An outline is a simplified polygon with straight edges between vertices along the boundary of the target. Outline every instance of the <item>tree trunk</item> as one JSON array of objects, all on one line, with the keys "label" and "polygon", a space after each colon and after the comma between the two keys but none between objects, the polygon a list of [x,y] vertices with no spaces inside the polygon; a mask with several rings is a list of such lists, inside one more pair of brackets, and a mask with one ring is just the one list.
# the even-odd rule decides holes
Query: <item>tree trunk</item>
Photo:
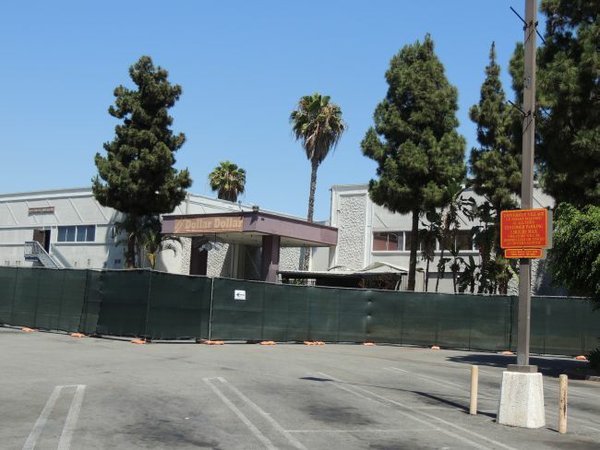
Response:
[{"label": "tree trunk", "polygon": [[125,256],[126,261],[125,264],[126,268],[130,269],[135,268],[136,240],[134,234],[130,233],[127,240],[127,250]]},{"label": "tree trunk", "polygon": [[[310,185],[308,206],[307,221],[313,223],[314,205],[316,188],[317,180],[317,171],[319,163],[314,159],[311,163],[311,176]],[[304,255],[301,270],[305,270],[305,271],[309,269],[310,255],[310,248],[306,247],[308,248],[304,248]]]},{"label": "tree trunk", "polygon": [[315,194],[316,190],[317,178],[317,171],[319,163],[315,160],[311,162],[311,175],[309,196],[308,207],[308,211],[307,218],[308,222],[313,222],[314,206]]},{"label": "tree trunk", "polygon": [[441,263],[444,259],[445,247],[445,238],[441,238],[443,239],[440,239],[441,248],[440,259],[438,263],[438,272],[435,289],[436,294],[439,290],[439,286],[440,278],[445,272],[445,262],[444,265],[443,270],[441,270]]},{"label": "tree trunk", "polygon": [[418,240],[419,214],[419,209],[413,210],[412,223],[410,253],[409,272],[408,285],[407,289],[410,291],[415,291],[416,267],[417,262]]}]

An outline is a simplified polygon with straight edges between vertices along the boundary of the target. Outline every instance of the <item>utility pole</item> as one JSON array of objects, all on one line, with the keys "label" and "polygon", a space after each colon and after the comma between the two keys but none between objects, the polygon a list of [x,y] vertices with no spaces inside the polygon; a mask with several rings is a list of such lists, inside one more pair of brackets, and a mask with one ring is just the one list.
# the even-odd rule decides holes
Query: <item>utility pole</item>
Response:
[{"label": "utility pole", "polygon": [[[520,262],[518,321],[517,364],[509,364],[507,370],[503,372],[499,406],[497,420],[499,424],[528,428],[539,428],[545,426],[545,416],[543,382],[542,374],[537,371],[537,366],[529,364],[531,295],[530,259],[522,258]],[[523,131],[522,146],[522,174],[521,209],[533,209],[533,179],[536,107],[535,102],[536,76],[536,54],[537,0],[525,0],[524,55]]]},{"label": "utility pole", "polygon": [[[531,209],[533,205],[533,176],[535,137],[536,91],[536,46],[537,0],[526,0],[526,11],[524,33],[524,75],[523,110],[525,114],[523,118],[522,161],[521,209]],[[524,258],[520,260],[519,278],[518,330],[517,353],[517,366],[529,366],[530,328],[531,294],[531,260]],[[532,368],[532,372],[538,370]]]}]

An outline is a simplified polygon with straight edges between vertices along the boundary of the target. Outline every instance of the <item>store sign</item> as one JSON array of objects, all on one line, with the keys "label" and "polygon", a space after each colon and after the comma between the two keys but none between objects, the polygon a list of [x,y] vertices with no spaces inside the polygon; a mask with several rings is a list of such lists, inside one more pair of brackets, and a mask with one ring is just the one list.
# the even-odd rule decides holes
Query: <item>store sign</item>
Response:
[{"label": "store sign", "polygon": [[544,250],[540,248],[534,248],[514,249],[505,249],[504,254],[505,258],[510,259],[518,259],[522,258],[533,259],[542,259],[545,257]]},{"label": "store sign", "polygon": [[551,244],[551,215],[547,209],[539,208],[540,209],[515,210],[501,211],[500,238],[500,245],[502,249],[550,248]]},{"label": "store sign", "polygon": [[243,217],[230,217],[224,216],[220,217],[217,216],[213,217],[181,218],[176,219],[174,227],[174,234],[193,233],[201,234],[206,233],[231,232],[243,230]]}]

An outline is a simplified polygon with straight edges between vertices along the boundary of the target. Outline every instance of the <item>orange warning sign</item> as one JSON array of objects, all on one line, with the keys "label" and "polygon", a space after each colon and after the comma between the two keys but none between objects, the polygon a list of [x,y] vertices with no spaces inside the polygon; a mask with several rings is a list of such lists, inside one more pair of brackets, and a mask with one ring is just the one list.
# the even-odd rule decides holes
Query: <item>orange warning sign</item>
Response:
[{"label": "orange warning sign", "polygon": [[541,208],[540,209],[514,210],[501,211],[500,236],[500,246],[504,249],[545,248],[549,248],[549,217],[547,209]]},{"label": "orange warning sign", "polygon": [[544,255],[543,249],[539,248],[526,248],[522,249],[505,249],[504,254],[507,259],[527,258],[530,259],[543,259]]}]

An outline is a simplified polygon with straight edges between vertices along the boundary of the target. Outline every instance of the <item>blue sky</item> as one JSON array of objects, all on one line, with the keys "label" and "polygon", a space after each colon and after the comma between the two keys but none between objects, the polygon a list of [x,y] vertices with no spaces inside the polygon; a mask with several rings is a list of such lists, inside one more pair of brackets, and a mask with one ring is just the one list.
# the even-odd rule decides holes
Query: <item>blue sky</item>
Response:
[{"label": "blue sky", "polygon": [[431,33],[448,78],[459,90],[459,130],[467,140],[467,150],[475,145],[475,128],[468,118],[468,108],[477,101],[491,42],[495,41],[505,89],[512,99],[506,67],[516,42],[522,40],[522,25],[508,7],[512,6],[523,16],[524,0],[334,1],[164,1],[146,0],[86,2],[60,1],[4,2],[0,19],[0,56],[2,60],[0,116],[1,141],[0,188],[1,193],[88,186],[96,171],[92,157],[113,137],[116,120],[107,114],[117,84],[131,85],[127,69],[142,55],[150,55],[156,64],[168,69],[171,81],[183,86],[183,95],[172,111],[175,132],[184,131],[188,141],[178,153],[177,168],[188,167],[194,180],[191,192],[212,196],[206,176],[220,161],[229,159],[247,170],[246,192],[240,200],[260,207],[305,217],[311,168],[300,145],[292,138],[288,117],[300,97],[317,91],[328,95],[341,106],[348,129],[337,148],[319,168],[315,219],[329,217],[329,188],[334,184],[367,183],[375,174],[375,163],[361,155],[360,142],[371,123],[373,110],[388,89],[383,77],[392,56],[404,46]]}]

